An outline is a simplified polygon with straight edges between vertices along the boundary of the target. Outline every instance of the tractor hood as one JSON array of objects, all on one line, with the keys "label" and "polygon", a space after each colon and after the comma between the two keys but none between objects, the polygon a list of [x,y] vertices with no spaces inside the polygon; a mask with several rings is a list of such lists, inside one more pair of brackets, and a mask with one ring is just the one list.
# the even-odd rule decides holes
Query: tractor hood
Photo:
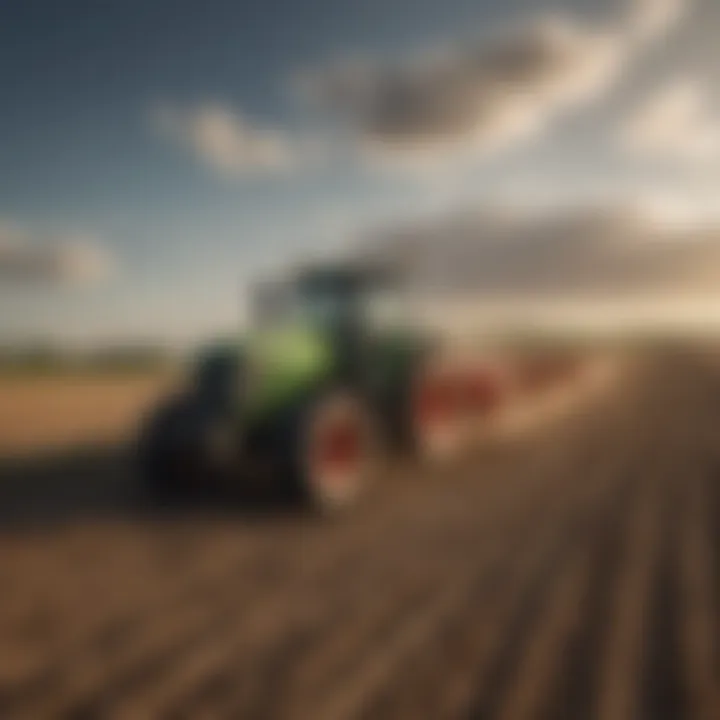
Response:
[{"label": "tractor hood", "polygon": [[281,408],[284,404],[291,403],[305,391],[332,373],[335,360],[332,345],[325,333],[310,326],[290,325],[258,330],[249,335],[246,342],[247,384],[248,411],[252,414],[262,414]]}]

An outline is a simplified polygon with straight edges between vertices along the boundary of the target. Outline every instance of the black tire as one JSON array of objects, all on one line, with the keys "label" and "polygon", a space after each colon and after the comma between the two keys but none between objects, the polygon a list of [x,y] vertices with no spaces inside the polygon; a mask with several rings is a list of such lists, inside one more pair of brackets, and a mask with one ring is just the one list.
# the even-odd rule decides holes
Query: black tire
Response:
[{"label": "black tire", "polygon": [[198,424],[198,410],[188,397],[178,397],[169,400],[159,407],[147,420],[140,433],[136,448],[136,457],[141,484],[146,497],[154,504],[165,504],[180,500],[197,490],[200,484],[196,464],[196,458],[192,441],[193,430]]}]

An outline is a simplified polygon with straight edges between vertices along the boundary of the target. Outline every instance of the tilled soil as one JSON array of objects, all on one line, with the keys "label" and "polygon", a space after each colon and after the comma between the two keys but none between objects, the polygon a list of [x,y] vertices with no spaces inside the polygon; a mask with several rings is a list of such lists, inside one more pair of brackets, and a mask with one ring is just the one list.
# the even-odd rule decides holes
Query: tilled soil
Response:
[{"label": "tilled soil", "polygon": [[719,657],[720,435],[720,373],[695,358],[641,363],[612,393],[523,439],[489,445],[455,468],[427,470],[398,468],[351,514],[330,520],[277,511],[254,514],[239,507],[186,509],[151,518],[132,502],[132,477],[117,460],[56,468],[52,480],[40,473],[12,477],[0,492],[0,520],[0,718],[298,718],[318,720],[353,718],[449,718],[623,720],[720,717]]},{"label": "tilled soil", "polygon": [[35,454],[91,442],[101,443],[116,442],[127,437],[133,430],[138,421],[157,400],[178,382],[169,370],[134,374],[72,373],[43,376],[0,374],[0,457],[30,457]]}]

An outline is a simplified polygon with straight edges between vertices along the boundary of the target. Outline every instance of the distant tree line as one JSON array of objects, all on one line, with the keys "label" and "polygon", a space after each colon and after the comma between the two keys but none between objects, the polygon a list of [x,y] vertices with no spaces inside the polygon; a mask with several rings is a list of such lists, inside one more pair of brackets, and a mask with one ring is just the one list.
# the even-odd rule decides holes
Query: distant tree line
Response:
[{"label": "distant tree line", "polygon": [[115,373],[138,373],[158,371],[169,369],[178,363],[179,356],[168,348],[146,345],[127,345],[87,350],[70,350],[46,344],[35,344],[20,347],[16,346],[0,347],[0,373],[11,373],[48,374],[70,372]]}]

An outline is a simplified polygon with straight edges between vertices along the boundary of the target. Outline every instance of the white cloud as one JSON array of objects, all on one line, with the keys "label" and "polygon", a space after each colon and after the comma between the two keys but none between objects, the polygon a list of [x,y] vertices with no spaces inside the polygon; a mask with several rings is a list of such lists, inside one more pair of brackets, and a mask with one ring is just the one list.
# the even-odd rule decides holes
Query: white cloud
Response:
[{"label": "white cloud", "polygon": [[429,164],[437,170],[437,161],[473,161],[490,153],[509,150],[545,132],[556,121],[605,97],[621,80],[629,64],[648,46],[661,40],[681,21],[691,0],[626,0],[625,10],[616,21],[596,26],[584,25],[569,17],[553,15],[465,45],[430,48],[396,61],[373,59],[334,63],[301,74],[296,80],[301,96],[328,117],[341,132],[311,136],[257,124],[226,103],[208,103],[182,108],[170,105],[156,109],[153,118],[159,129],[210,167],[229,176],[280,171],[341,157],[348,151],[388,165]]},{"label": "white cloud", "polygon": [[661,39],[677,26],[686,13],[691,0],[634,0],[629,6],[627,25],[629,33],[638,43],[651,42]]},{"label": "white cloud", "polygon": [[105,280],[112,274],[115,265],[111,257],[94,239],[81,236],[52,238],[34,237],[15,226],[3,225],[0,228],[0,282],[9,282],[13,284],[31,284],[40,283],[77,286],[92,285]]},{"label": "white cloud", "polygon": [[189,149],[202,161],[216,170],[232,175],[262,171],[273,171],[285,169],[292,164],[294,155],[292,144],[287,136],[279,130],[257,127],[236,111],[220,104],[209,104],[181,110],[171,107],[162,107],[155,114],[155,120],[159,128],[179,143]]},{"label": "white cloud", "polygon": [[558,19],[541,23],[502,40],[493,47],[470,47],[424,58],[416,58],[399,67],[386,67],[369,64],[338,67],[310,78],[308,89],[322,106],[340,113],[350,120],[371,151],[407,151],[424,154],[456,150],[485,152],[505,147],[539,131],[557,115],[570,108],[585,103],[603,90],[617,73],[618,50],[611,37],[585,33],[566,21]]},{"label": "white cloud", "polygon": [[622,22],[603,28],[586,28],[568,18],[552,17],[490,41],[424,53],[397,63],[359,62],[327,67],[301,77],[301,90],[321,108],[330,111],[346,121],[364,148],[377,155],[424,156],[481,154],[511,147],[545,130],[553,121],[602,97],[619,82],[627,65],[647,44],[664,36],[678,21],[687,5],[676,0],[634,0]]},{"label": "white cloud", "polygon": [[405,270],[413,286],[438,293],[467,293],[484,298],[610,298],[702,293],[717,295],[720,284],[720,224],[699,226],[671,224],[637,207],[596,207],[570,209],[555,208],[526,212],[513,207],[450,214],[433,222],[414,223],[377,234],[364,244],[359,253],[393,263]]},{"label": "white cloud", "polygon": [[648,98],[633,111],[620,128],[620,141],[623,148],[631,153],[654,158],[667,159],[693,163],[714,161],[720,158],[720,119],[715,112],[708,87],[697,80],[681,79],[673,82],[662,88],[654,95]]}]

